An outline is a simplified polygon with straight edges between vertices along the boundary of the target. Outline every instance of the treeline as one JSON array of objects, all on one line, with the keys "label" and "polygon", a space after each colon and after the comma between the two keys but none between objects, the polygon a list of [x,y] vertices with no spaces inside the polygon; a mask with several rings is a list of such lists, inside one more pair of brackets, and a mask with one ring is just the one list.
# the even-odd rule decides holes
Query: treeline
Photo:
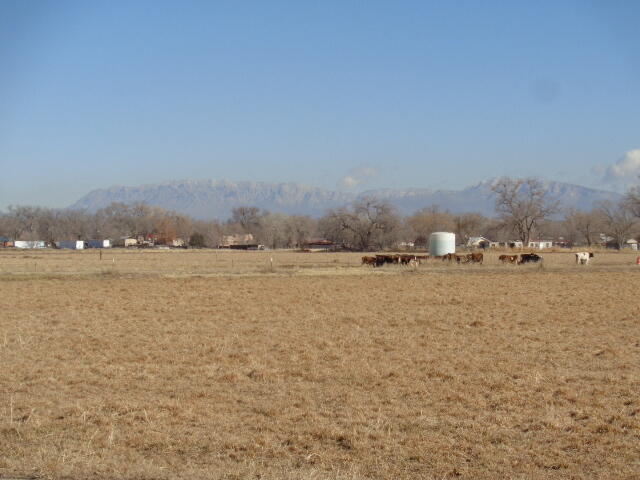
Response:
[{"label": "treeline", "polygon": [[563,239],[569,245],[591,245],[601,242],[601,233],[609,237],[608,243],[621,248],[627,240],[640,234],[640,189],[632,188],[620,203],[601,203],[591,211],[563,210],[561,206],[550,200],[541,183],[535,179],[504,179],[497,181],[493,188],[496,198],[496,218],[489,218],[478,213],[453,214],[434,206],[428,206],[408,217],[402,217],[390,203],[376,198],[364,198],[344,207],[330,210],[320,219],[307,216],[272,213],[253,206],[236,207],[227,221],[201,221],[179,213],[143,204],[131,205],[115,203],[92,214],[81,211],[22,206],[12,206],[0,214],[0,235],[10,239],[55,241],[68,240],[116,239],[133,235],[154,236],[159,243],[169,243],[178,237],[191,246],[216,247],[223,243],[224,235],[251,233],[254,242],[273,248],[301,248],[313,239],[327,239],[354,250],[384,249],[412,243],[419,247],[426,246],[429,235],[437,230],[455,232],[459,243],[466,243],[471,236],[482,236],[495,241],[521,240],[525,245],[532,239]]}]

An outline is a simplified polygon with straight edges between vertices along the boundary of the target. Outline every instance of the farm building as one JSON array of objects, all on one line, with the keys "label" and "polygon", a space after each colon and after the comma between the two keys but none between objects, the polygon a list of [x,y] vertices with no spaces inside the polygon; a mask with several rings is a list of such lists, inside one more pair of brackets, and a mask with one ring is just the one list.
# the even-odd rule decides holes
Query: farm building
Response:
[{"label": "farm building", "polygon": [[47,248],[47,245],[45,241],[32,241],[16,240],[14,243],[15,248],[26,249],[42,249]]},{"label": "farm building", "polygon": [[251,245],[255,243],[254,238],[252,234],[241,234],[222,235],[222,242],[219,248],[230,248],[234,246]]},{"label": "farm building", "polygon": [[470,248],[488,248],[492,243],[490,240],[484,237],[480,236],[476,236],[474,237],[470,237],[465,245]]},{"label": "farm building", "polygon": [[304,245],[305,249],[313,250],[326,251],[334,249],[338,247],[334,242],[324,239],[315,239],[308,242]]},{"label": "farm building", "polygon": [[521,241],[508,241],[506,242],[490,242],[490,247],[493,248],[523,248],[523,242]]},{"label": "farm building", "polygon": [[81,250],[85,248],[85,242],[80,240],[76,240],[78,241],[61,241],[55,242],[55,244],[56,248],[60,249],[64,249]]},{"label": "farm building", "polygon": [[89,248],[110,248],[111,244],[110,240],[106,239],[102,240],[90,240],[86,242],[86,247]]},{"label": "farm building", "polygon": [[130,247],[137,246],[138,244],[138,239],[134,237],[122,237],[114,241],[114,246],[117,247]]},{"label": "farm building", "polygon": [[181,238],[176,238],[167,243],[169,246],[174,247],[183,247],[186,245],[185,241]]},{"label": "farm building", "polygon": [[553,246],[553,241],[545,240],[539,240],[535,241],[529,241],[528,243],[528,247],[534,249],[543,249],[552,248]]},{"label": "farm building", "polygon": [[632,250],[638,250],[638,241],[634,239],[630,239],[625,242],[625,248],[628,248]]}]

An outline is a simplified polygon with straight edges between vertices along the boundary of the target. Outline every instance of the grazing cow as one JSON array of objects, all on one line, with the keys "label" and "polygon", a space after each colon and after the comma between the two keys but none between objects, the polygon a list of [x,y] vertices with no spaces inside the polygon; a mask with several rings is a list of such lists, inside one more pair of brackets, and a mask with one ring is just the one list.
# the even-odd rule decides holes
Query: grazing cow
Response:
[{"label": "grazing cow", "polygon": [[410,262],[417,260],[416,259],[415,255],[399,255],[399,263],[403,265],[407,265],[411,263]]},{"label": "grazing cow", "polygon": [[363,256],[362,259],[362,265],[365,265],[376,266],[376,257],[368,256]]},{"label": "grazing cow", "polygon": [[536,263],[541,261],[542,257],[534,253],[531,253],[527,254],[522,254],[520,255],[520,259],[519,264],[530,263]]},{"label": "grazing cow", "polygon": [[577,252],[579,253],[575,253],[576,260],[576,264],[588,265],[589,263],[590,258],[594,258],[594,253],[592,252]]},{"label": "grazing cow", "polygon": [[457,259],[457,255],[454,253],[449,253],[440,257],[443,261],[447,261],[451,262],[455,260],[458,261]]},{"label": "grazing cow", "polygon": [[466,256],[468,264],[469,263],[478,263],[482,264],[483,262],[483,253],[471,253]]},{"label": "grazing cow", "polygon": [[388,256],[386,255],[377,255],[375,256],[376,262],[376,266],[378,266],[379,267],[384,265],[388,260]]},{"label": "grazing cow", "polygon": [[469,260],[467,255],[454,255],[455,261],[459,264],[464,263],[468,263]]},{"label": "grazing cow", "polygon": [[500,254],[499,259],[502,263],[506,263],[517,264],[518,262],[518,255],[501,255]]},{"label": "grazing cow", "polygon": [[383,265],[388,263],[395,264],[400,263],[400,256],[398,255],[376,255],[376,266],[383,266]]}]

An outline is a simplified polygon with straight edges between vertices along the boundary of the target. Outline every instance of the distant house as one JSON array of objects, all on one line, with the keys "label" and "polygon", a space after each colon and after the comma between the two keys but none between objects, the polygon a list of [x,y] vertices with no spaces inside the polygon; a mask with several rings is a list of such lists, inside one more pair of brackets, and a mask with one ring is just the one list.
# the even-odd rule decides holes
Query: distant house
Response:
[{"label": "distant house", "polygon": [[168,244],[172,247],[184,247],[186,243],[185,242],[182,238],[175,238]]},{"label": "distant house", "polygon": [[154,234],[150,234],[144,235],[145,234],[140,234],[136,236],[137,240],[137,246],[142,247],[150,247],[154,246],[156,240],[156,236]]},{"label": "distant house", "polygon": [[535,249],[545,249],[552,248],[553,246],[553,241],[547,240],[539,240],[535,241],[529,241],[528,244],[528,248]]},{"label": "distant house", "polygon": [[251,250],[264,249],[264,246],[256,244],[252,234],[241,234],[223,235],[222,240],[222,244],[219,245],[219,248],[233,249],[240,250]]},{"label": "distant house", "polygon": [[492,242],[488,239],[484,237],[480,236],[475,236],[469,238],[466,244],[467,247],[472,248],[487,248],[491,246]]},{"label": "distant house", "polygon": [[638,241],[634,239],[630,239],[625,242],[625,248],[627,248],[633,250],[638,250]]},{"label": "distant house", "polygon": [[597,242],[599,245],[608,248],[617,248],[617,245],[615,240],[614,237],[608,236],[604,233],[600,233]]},{"label": "distant house", "polygon": [[247,245],[254,244],[255,242],[253,235],[249,233],[237,233],[239,234],[223,235],[222,238],[222,242],[221,247],[226,248],[236,245]]},{"label": "distant house", "polygon": [[493,248],[523,248],[523,242],[521,241],[508,241],[506,242],[490,242],[490,247]]},{"label": "distant house", "polygon": [[115,240],[113,245],[116,247],[124,247],[124,248],[137,246],[138,244],[138,239],[133,237],[127,236],[126,237],[122,237],[116,240]]}]

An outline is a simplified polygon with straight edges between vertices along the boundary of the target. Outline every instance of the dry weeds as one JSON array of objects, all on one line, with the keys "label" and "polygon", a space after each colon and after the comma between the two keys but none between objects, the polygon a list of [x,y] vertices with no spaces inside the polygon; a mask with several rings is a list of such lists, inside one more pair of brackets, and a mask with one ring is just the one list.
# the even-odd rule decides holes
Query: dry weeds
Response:
[{"label": "dry weeds", "polygon": [[[631,255],[597,256],[595,265],[577,268],[567,254],[545,255],[545,268],[501,266],[491,257],[484,266],[423,265],[416,271],[394,267],[375,271],[357,265],[358,255],[288,253],[276,256],[274,273],[265,269],[266,252],[227,252],[216,261],[234,260],[234,267],[205,263],[214,252],[116,252],[116,270],[106,269],[87,253],[42,252],[29,259],[0,255],[0,300],[0,477],[32,475],[53,478],[95,478],[430,479],[453,478],[485,479],[596,478],[636,479],[640,477],[640,280]],[[33,273],[17,268],[35,260],[43,270]]]}]

